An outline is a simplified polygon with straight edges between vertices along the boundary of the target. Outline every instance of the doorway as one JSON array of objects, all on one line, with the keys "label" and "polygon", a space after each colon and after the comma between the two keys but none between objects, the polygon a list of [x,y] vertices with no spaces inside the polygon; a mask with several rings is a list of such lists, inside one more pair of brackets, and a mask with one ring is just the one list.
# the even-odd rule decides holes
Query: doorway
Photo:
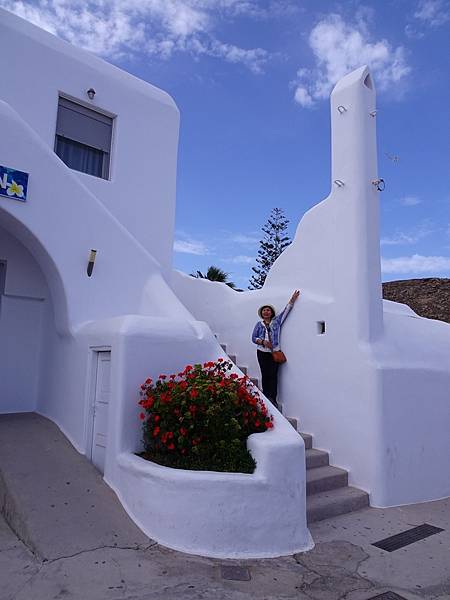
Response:
[{"label": "doorway", "polygon": [[111,392],[111,371],[110,367],[111,363],[111,351],[96,351],[94,354],[95,366],[95,377],[93,399],[93,419],[92,430],[91,453],[91,461],[102,474],[104,470],[107,443],[108,411]]}]

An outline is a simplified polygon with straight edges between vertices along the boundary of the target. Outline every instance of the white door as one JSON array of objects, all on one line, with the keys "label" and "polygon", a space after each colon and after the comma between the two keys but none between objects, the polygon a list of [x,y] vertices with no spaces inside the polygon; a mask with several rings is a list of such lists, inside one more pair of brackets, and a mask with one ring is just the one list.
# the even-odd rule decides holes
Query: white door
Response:
[{"label": "white door", "polygon": [[103,473],[104,471],[105,455],[107,443],[108,409],[111,390],[110,389],[110,370],[111,352],[107,351],[97,352],[97,363],[95,389],[95,394],[93,410],[93,435],[92,442],[91,459],[94,465]]}]

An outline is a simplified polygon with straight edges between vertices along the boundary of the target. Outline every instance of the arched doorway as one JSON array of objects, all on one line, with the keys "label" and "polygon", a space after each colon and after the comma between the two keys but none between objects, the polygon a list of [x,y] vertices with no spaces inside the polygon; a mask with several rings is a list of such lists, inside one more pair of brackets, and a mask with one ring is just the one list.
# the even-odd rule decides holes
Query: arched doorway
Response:
[{"label": "arched doorway", "polygon": [[12,233],[0,225],[0,413],[34,411],[38,407],[41,390],[42,373],[51,337],[56,334],[54,314],[51,297],[45,276],[32,254]]}]

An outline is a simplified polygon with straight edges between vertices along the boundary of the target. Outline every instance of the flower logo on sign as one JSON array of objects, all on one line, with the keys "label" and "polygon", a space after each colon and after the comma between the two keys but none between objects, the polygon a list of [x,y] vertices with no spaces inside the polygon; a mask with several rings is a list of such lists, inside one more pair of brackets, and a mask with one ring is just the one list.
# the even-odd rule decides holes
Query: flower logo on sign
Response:
[{"label": "flower logo on sign", "polygon": [[10,196],[16,196],[20,198],[24,197],[23,188],[23,186],[18,184],[13,180],[9,185],[9,186],[6,193]]}]

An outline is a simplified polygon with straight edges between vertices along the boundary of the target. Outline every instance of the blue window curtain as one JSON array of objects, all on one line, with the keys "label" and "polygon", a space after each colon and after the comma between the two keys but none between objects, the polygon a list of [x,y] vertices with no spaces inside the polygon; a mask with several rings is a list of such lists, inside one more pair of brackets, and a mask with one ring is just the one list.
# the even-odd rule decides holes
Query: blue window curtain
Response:
[{"label": "blue window curtain", "polygon": [[105,155],[102,151],[69,139],[57,135],[56,142],[55,152],[67,166],[75,170],[102,178],[108,176],[102,172]]}]

